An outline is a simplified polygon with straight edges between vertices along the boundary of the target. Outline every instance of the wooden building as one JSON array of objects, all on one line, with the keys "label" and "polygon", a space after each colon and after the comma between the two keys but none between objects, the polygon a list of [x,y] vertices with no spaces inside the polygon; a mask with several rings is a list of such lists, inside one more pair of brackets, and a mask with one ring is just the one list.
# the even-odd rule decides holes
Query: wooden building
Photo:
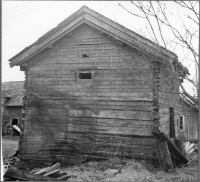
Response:
[{"label": "wooden building", "polygon": [[3,82],[2,85],[2,134],[5,135],[13,135],[18,134],[12,126],[15,125],[19,126],[20,124],[22,113],[22,99],[24,92],[24,82],[22,81],[17,81],[13,82]]},{"label": "wooden building", "polygon": [[[24,113],[21,128],[23,132],[20,139],[20,156],[26,158],[49,159],[49,156],[55,155],[62,160],[69,162],[76,159],[79,160],[90,158],[102,158],[114,156],[133,157],[152,157],[154,152],[154,142],[151,132],[160,128],[167,134],[175,132],[173,126],[170,132],[172,123],[179,114],[169,114],[169,110],[170,106],[172,111],[175,109],[178,97],[173,97],[174,88],[178,88],[177,82],[179,76],[182,77],[188,72],[178,61],[177,55],[159,46],[147,39],[133,32],[90,9],[83,5],[83,7],[40,38],[34,43],[9,60],[11,67],[16,66],[20,66],[21,71],[25,71],[26,79],[25,84],[26,94],[26,98],[24,102]],[[168,65],[181,74],[176,78],[165,80],[166,76],[171,76],[170,70],[166,69]],[[168,89],[168,95],[159,91],[161,88]],[[167,111],[167,117],[159,118],[163,111]],[[168,81],[173,84],[173,89],[171,85],[167,88]],[[171,126],[168,120],[169,116],[171,118]],[[163,99],[167,100],[168,105],[161,104],[166,103]],[[172,98],[176,98],[176,103]]]}]

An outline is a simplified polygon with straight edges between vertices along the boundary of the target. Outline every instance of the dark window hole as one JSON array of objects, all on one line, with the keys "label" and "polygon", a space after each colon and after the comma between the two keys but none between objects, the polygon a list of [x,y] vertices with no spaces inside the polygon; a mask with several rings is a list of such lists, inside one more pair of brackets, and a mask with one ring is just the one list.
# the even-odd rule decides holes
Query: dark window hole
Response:
[{"label": "dark window hole", "polygon": [[82,54],[82,57],[88,57],[90,56],[86,54]]},{"label": "dark window hole", "polygon": [[12,125],[18,125],[18,119],[12,119]]},{"label": "dark window hole", "polygon": [[79,79],[91,79],[92,78],[92,74],[90,73],[79,73]]}]

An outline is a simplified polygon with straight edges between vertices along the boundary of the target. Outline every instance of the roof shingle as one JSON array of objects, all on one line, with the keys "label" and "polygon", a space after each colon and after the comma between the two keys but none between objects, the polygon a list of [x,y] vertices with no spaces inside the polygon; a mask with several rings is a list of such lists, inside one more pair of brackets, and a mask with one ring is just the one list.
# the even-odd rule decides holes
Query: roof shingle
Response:
[{"label": "roof shingle", "polygon": [[[18,106],[22,105],[22,99],[21,99],[24,95],[24,81],[13,81],[11,82],[3,82],[2,85],[2,93],[1,98],[3,102],[4,100],[4,105],[9,106]],[[7,101],[5,97],[9,97],[7,99]]]}]

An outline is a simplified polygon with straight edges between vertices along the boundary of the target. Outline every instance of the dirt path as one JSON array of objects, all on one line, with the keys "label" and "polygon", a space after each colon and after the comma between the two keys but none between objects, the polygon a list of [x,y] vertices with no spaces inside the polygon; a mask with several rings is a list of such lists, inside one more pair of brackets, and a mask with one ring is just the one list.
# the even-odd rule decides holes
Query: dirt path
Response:
[{"label": "dirt path", "polygon": [[3,152],[2,150],[3,154],[3,157],[13,154],[18,150],[19,136],[3,136],[2,139],[2,146]]}]

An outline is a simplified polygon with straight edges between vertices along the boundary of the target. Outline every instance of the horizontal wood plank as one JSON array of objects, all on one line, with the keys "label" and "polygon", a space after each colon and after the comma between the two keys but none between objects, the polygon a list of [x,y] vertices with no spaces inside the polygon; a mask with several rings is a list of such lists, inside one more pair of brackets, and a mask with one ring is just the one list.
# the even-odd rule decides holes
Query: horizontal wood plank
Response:
[{"label": "horizontal wood plank", "polygon": [[[108,68],[106,69],[99,69],[96,67],[90,67],[86,69],[91,70],[95,69],[96,74],[100,76],[105,75],[114,76],[118,75],[129,76],[143,76],[144,73],[144,76],[151,75],[152,75],[152,69],[145,66],[138,66],[133,69],[115,69],[113,70]],[[46,78],[50,77],[51,78],[56,77],[56,78],[60,76],[60,78],[70,75],[73,75],[77,69],[73,69],[69,70],[63,69],[55,70],[57,69],[53,69],[49,70],[29,70],[28,75],[30,77],[39,77]]]}]

